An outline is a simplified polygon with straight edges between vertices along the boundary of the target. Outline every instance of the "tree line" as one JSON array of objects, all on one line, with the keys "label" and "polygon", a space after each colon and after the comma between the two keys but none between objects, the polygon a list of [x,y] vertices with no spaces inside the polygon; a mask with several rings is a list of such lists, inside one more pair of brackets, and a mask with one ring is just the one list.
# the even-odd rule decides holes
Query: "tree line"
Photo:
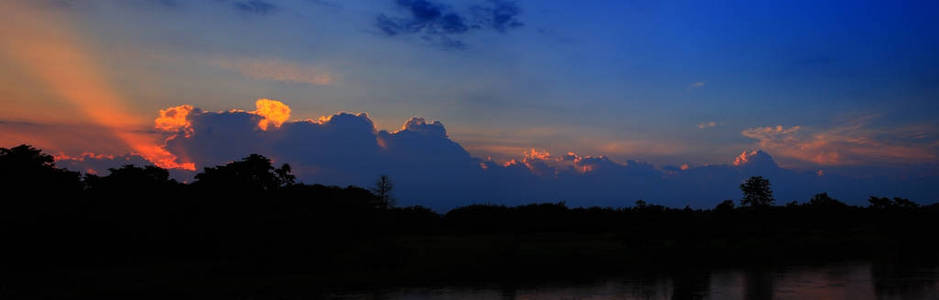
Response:
[{"label": "tree line", "polygon": [[525,271],[527,275],[617,269],[625,265],[700,264],[729,264],[794,259],[870,258],[883,255],[908,256],[909,252],[935,254],[939,246],[933,237],[939,227],[939,204],[923,206],[904,198],[871,197],[867,207],[850,206],[821,192],[805,202],[776,205],[768,178],[752,177],[741,184],[741,201],[725,200],[712,209],[672,208],[640,201],[621,207],[568,207],[563,203],[539,203],[512,207],[493,204],[474,204],[439,213],[420,206],[400,207],[394,204],[392,177],[380,176],[372,188],[328,186],[298,183],[289,165],[274,166],[270,159],[257,154],[223,165],[203,169],[190,184],[173,180],[167,170],[153,166],[126,166],[110,169],[108,175],[82,174],[56,167],[53,157],[28,145],[0,149],[0,234],[6,243],[0,250],[0,280],[21,278],[24,273],[74,270],[148,269],[169,266],[206,268],[224,273],[250,270],[253,277],[304,271],[327,282],[409,280],[426,280],[456,276],[506,276]]}]

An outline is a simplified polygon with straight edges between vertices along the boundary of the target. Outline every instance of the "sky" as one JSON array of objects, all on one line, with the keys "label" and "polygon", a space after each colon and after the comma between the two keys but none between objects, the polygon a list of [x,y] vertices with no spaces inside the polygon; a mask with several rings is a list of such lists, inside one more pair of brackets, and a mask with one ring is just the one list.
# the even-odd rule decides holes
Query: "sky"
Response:
[{"label": "sky", "polygon": [[[481,197],[499,202],[568,200],[612,205],[644,198],[672,205],[706,205],[737,196],[735,182],[746,176],[780,171],[779,180],[823,190],[843,190],[848,201],[863,201],[865,194],[879,192],[905,196],[924,203],[939,202],[939,163],[939,17],[939,4],[927,1],[668,1],[372,0],[368,1],[290,0],[0,0],[6,25],[0,27],[0,147],[29,143],[56,155],[61,164],[97,174],[118,163],[154,164],[174,170],[183,181],[191,172],[256,152],[295,166],[304,182],[365,185],[379,173],[397,173],[401,196],[415,203],[444,208]],[[469,179],[491,193],[440,204],[428,191]],[[656,191],[674,184],[704,184],[726,170],[726,190],[716,191],[705,200],[682,200],[701,191],[686,187],[687,194],[664,195]],[[425,174],[451,174],[455,182],[429,184]],[[771,161],[749,171],[741,170],[748,156]],[[636,195],[621,199],[615,185],[633,185]],[[807,200],[807,190],[790,194],[799,201]],[[685,174],[695,170],[709,174],[696,177]],[[779,182],[779,192],[794,189]],[[615,172],[602,175],[605,163]]]}]

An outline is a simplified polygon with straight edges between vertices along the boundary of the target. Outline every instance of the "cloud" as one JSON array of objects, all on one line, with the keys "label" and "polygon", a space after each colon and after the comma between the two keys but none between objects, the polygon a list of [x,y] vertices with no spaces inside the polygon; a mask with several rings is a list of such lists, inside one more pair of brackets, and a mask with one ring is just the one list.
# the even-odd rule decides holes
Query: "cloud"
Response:
[{"label": "cloud", "polygon": [[427,0],[396,0],[396,6],[404,11],[404,17],[395,17],[381,14],[376,17],[375,26],[383,33],[388,36],[396,36],[414,34],[418,35],[424,40],[446,48],[452,48],[461,49],[466,47],[465,43],[456,37],[474,31],[490,30],[495,32],[504,33],[511,29],[524,26],[517,18],[521,11],[514,2],[498,0],[492,0],[482,4],[473,5],[465,11],[459,11],[447,5]]},{"label": "cloud", "polygon": [[685,145],[680,142],[663,140],[621,140],[623,141],[610,142],[601,145],[597,148],[604,153],[612,155],[634,155],[654,153],[658,155],[672,155],[681,153],[687,150]]},{"label": "cloud", "polygon": [[924,139],[924,134],[903,129],[883,129],[867,128],[870,118],[862,118],[842,125],[827,129],[816,129],[794,126],[787,128],[781,125],[746,129],[740,133],[745,136],[757,140],[757,146],[782,156],[821,165],[859,165],[936,163],[939,150],[935,139]]},{"label": "cloud", "polygon": [[267,130],[272,125],[279,128],[283,123],[289,119],[291,110],[288,106],[277,100],[265,99],[260,99],[256,101],[256,109],[254,113],[262,117],[262,120],[257,124],[261,130]]},{"label": "cloud", "polygon": [[501,0],[490,0],[488,5],[477,5],[472,7],[473,14],[478,23],[487,25],[494,30],[501,32],[507,32],[505,31],[525,25],[516,18],[521,12],[518,6],[513,2]]},{"label": "cloud", "polygon": [[[29,144],[54,153],[64,153],[79,154],[84,152],[107,153],[125,153],[134,151],[131,147],[127,146],[121,139],[112,134],[109,129],[95,124],[79,123],[42,123],[23,121],[14,121],[0,120],[0,147],[11,147],[21,144]],[[159,140],[159,136],[154,133],[140,132],[134,132],[138,134],[152,134],[154,140]]]},{"label": "cloud", "polygon": [[330,85],[334,83],[335,79],[331,73],[314,66],[272,58],[257,59],[253,58],[239,58],[235,59],[230,58],[226,59],[216,59],[210,60],[212,65],[225,69],[237,72],[249,78],[287,82],[301,83],[313,85]]},{"label": "cloud", "polygon": [[126,101],[110,83],[94,59],[81,36],[71,30],[71,24],[64,23],[61,17],[53,13],[15,2],[0,2],[0,10],[18,12],[9,16],[6,21],[13,25],[4,28],[16,28],[0,31],[4,38],[0,40],[0,54],[8,55],[17,62],[24,75],[50,90],[57,97],[64,100],[95,125],[105,129],[137,154],[164,168],[192,168],[191,164],[179,161],[176,157],[161,147],[159,140],[148,134],[144,134],[130,129],[139,126],[142,120],[130,112]]},{"label": "cloud", "polygon": [[181,105],[159,110],[159,116],[155,119],[154,124],[155,128],[162,131],[171,132],[180,131],[187,135],[190,135],[192,130],[191,125],[188,119],[188,115],[195,109],[190,105]]},{"label": "cloud", "polygon": [[698,81],[700,82],[695,82],[689,85],[690,88],[699,88],[705,86],[706,83],[703,81]]},{"label": "cloud", "polygon": [[[884,177],[856,178],[840,175],[836,167],[827,167],[822,174],[815,169],[803,172],[780,168],[766,151],[743,151],[725,164],[658,168],[651,164],[635,160],[615,161],[604,155],[584,155],[571,152],[561,155],[529,148],[507,163],[473,157],[458,143],[450,138],[443,123],[418,117],[409,118],[398,130],[378,130],[366,113],[338,113],[314,119],[289,120],[289,106],[276,100],[259,99],[256,111],[234,110],[211,112],[184,105],[163,109],[155,122],[165,138],[164,149],[182,160],[193,162],[196,167],[208,167],[240,159],[251,153],[263,154],[278,163],[289,163],[300,180],[307,183],[368,186],[381,174],[389,175],[395,183],[394,194],[401,205],[419,204],[442,210],[473,203],[491,203],[514,204],[566,201],[570,206],[627,206],[638,200],[678,207],[712,207],[721,201],[739,198],[738,183],[750,176],[764,176],[770,179],[780,203],[796,200],[805,201],[815,193],[828,192],[850,203],[861,204],[869,195],[894,195],[920,200],[936,199],[939,194],[939,175],[932,173],[912,179],[908,177]],[[103,173],[108,168],[128,163],[145,163],[149,159],[133,155],[98,155],[87,153],[74,156],[58,155],[62,165],[76,170]],[[801,127],[789,128],[779,127],[752,129],[752,136],[784,136],[801,132]],[[173,175],[182,180],[192,178],[193,173],[176,169]]]},{"label": "cloud", "polygon": [[708,121],[710,122],[703,122],[698,124],[697,127],[697,128],[701,129],[710,128],[716,127],[718,125],[717,123],[713,121]]},{"label": "cloud", "polygon": [[257,0],[249,0],[247,1],[236,1],[231,4],[236,9],[243,12],[262,15],[272,13],[277,7],[273,4],[265,1]]}]

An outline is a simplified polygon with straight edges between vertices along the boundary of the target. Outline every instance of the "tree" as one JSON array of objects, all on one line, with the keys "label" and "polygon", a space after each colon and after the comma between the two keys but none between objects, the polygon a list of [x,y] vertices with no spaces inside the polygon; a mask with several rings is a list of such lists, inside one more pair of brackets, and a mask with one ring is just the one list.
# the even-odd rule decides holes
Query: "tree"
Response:
[{"label": "tree", "polygon": [[272,191],[294,184],[295,177],[291,173],[290,165],[285,164],[278,168],[274,168],[270,159],[258,154],[252,154],[242,160],[229,163],[223,166],[208,167],[201,173],[196,175],[194,185],[214,189],[222,189],[232,191]]},{"label": "tree", "polygon": [[895,197],[891,200],[890,198],[885,197],[881,197],[871,196],[868,200],[870,204],[869,207],[876,209],[890,209],[897,208],[910,209],[917,208],[920,206],[918,204],[905,198]]},{"label": "tree", "polygon": [[39,149],[24,144],[10,148],[0,148],[0,188],[7,192],[18,191],[28,193],[42,193],[40,194],[75,192],[79,191],[83,188],[79,173],[55,167],[54,159],[51,155],[44,153]]},{"label": "tree", "polygon": [[388,208],[394,206],[394,200],[391,195],[391,191],[393,188],[393,184],[391,181],[389,176],[385,175],[381,175],[374,185],[370,190],[375,195],[376,199],[376,207],[383,208]]},{"label": "tree", "polygon": [[844,203],[831,197],[826,193],[820,193],[813,196],[807,204],[807,206],[815,208],[843,208],[848,206]]},{"label": "tree", "polygon": [[875,209],[883,209],[892,208],[894,205],[893,201],[886,197],[880,197],[872,196],[868,199],[869,205],[869,207]]},{"label": "tree", "polygon": [[109,168],[110,174],[102,177],[91,174],[85,174],[85,183],[90,191],[110,193],[164,193],[173,190],[179,183],[170,177],[168,170],[155,166],[150,165],[142,167],[131,165],[125,165],[119,168]]},{"label": "tree", "polygon": [[748,179],[739,186],[744,196],[740,203],[744,206],[755,207],[764,207],[771,206],[775,200],[773,197],[769,180],[764,178],[761,176],[755,176]]},{"label": "tree", "polygon": [[733,200],[728,199],[721,202],[716,206],[715,206],[714,210],[719,211],[730,211],[734,209],[735,208],[735,204]]},{"label": "tree", "polygon": [[917,208],[920,206],[918,204],[906,198],[894,197],[893,200],[894,205],[897,207],[905,209],[912,209]]}]

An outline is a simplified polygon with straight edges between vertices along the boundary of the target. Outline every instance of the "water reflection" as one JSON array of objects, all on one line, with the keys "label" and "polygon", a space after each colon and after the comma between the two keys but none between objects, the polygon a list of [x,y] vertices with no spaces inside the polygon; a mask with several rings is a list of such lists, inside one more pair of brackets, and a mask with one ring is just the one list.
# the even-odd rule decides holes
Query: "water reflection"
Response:
[{"label": "water reflection", "polygon": [[752,268],[728,270],[705,270],[693,269],[652,274],[642,274],[616,278],[590,283],[549,283],[538,285],[500,285],[469,287],[401,288],[362,292],[347,292],[330,295],[333,299],[939,299],[939,268],[934,264],[925,267],[922,263],[851,263],[822,266],[794,266],[775,268]]}]

